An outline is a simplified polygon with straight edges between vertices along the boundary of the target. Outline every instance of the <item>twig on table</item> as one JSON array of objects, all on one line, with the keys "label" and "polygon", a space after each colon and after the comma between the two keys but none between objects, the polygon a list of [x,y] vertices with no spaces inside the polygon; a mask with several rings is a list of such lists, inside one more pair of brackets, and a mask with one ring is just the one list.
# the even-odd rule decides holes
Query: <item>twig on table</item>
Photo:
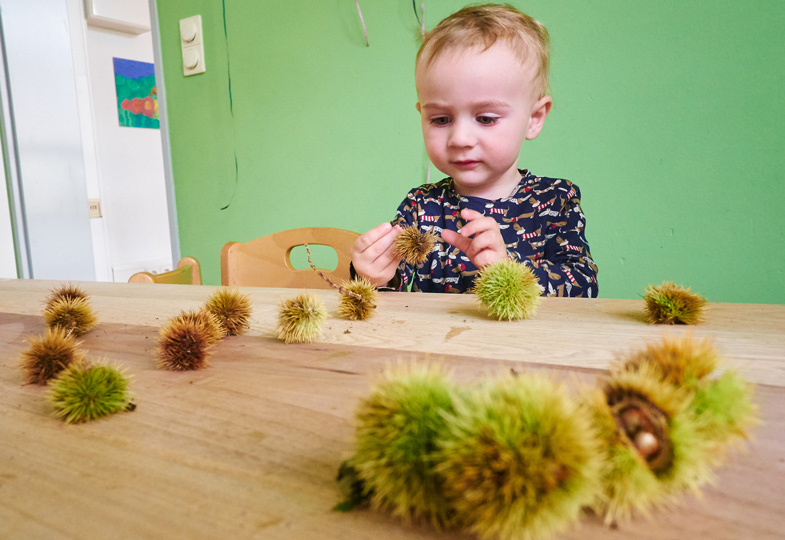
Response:
[{"label": "twig on table", "polygon": [[375,309],[377,306],[375,304],[371,303],[360,295],[354,292],[348,290],[341,286],[334,283],[328,278],[318,269],[316,268],[311,259],[311,253],[308,244],[304,242],[304,246],[306,250],[309,264],[314,271],[325,281],[332,287],[338,290],[342,294],[349,295],[364,303],[368,303]]}]

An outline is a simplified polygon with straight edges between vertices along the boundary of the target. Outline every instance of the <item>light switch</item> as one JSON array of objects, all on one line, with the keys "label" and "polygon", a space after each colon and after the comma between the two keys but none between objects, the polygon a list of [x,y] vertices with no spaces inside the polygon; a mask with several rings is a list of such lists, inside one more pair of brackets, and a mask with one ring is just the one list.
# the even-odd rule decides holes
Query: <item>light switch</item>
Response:
[{"label": "light switch", "polygon": [[184,19],[180,20],[180,32],[184,75],[187,76],[205,72],[205,64],[201,18],[200,14]]},{"label": "light switch", "polygon": [[89,215],[90,218],[98,218],[102,217],[101,204],[100,199],[88,199]]}]

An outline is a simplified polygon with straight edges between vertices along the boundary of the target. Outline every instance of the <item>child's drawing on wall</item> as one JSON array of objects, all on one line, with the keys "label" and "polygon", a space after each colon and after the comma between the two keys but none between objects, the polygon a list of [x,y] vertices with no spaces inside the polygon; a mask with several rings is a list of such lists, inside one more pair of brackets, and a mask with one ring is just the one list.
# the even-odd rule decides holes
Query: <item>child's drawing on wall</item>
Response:
[{"label": "child's drawing on wall", "polygon": [[119,123],[121,127],[159,128],[158,107],[154,69],[154,64],[118,58],[113,58],[118,109]]}]

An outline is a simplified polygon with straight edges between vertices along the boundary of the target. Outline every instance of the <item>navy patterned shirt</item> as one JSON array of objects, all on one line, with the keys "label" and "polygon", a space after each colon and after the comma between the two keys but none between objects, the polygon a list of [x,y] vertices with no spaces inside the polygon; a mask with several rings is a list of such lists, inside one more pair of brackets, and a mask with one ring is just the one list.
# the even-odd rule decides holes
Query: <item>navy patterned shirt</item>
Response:
[{"label": "navy patterned shirt", "polygon": [[[431,231],[439,235],[444,228],[458,232],[466,223],[460,216],[461,209],[468,208],[496,218],[510,258],[530,266],[539,280],[544,295],[596,297],[598,292],[596,266],[590,255],[589,246],[585,238],[585,219],[580,207],[580,191],[576,185],[566,180],[535,176],[527,170],[520,170],[523,179],[511,196],[493,201],[477,197],[464,197],[455,192],[452,177],[433,184],[426,184],[411,190],[399,207],[393,224],[404,226],[417,226],[422,232]],[[411,282],[413,291],[462,293],[470,290],[479,271],[463,252],[443,241],[438,241],[425,262],[414,266],[402,262],[399,267],[401,282],[399,289],[405,289]]]}]

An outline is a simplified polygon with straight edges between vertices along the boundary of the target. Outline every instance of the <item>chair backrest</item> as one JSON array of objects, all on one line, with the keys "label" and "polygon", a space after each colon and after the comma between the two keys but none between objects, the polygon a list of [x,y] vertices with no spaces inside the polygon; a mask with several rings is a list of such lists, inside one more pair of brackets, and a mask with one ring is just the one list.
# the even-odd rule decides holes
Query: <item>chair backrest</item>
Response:
[{"label": "chair backrest", "polygon": [[154,274],[147,272],[139,272],[132,275],[129,279],[128,283],[147,283],[170,284],[185,284],[202,285],[201,274],[199,262],[194,257],[184,257],[177,263],[177,268],[171,271],[158,274]]},{"label": "chair backrest", "polygon": [[360,234],[350,231],[341,229],[316,227],[293,229],[267,235],[245,243],[229,242],[224,245],[221,252],[221,285],[230,286],[283,287],[296,288],[331,288],[328,284],[309,267],[304,269],[295,269],[291,263],[290,256],[293,249],[304,244],[330,246],[338,253],[338,264],[334,270],[320,269],[324,275],[338,285],[344,280],[350,279],[349,266],[351,260],[350,249]]}]

